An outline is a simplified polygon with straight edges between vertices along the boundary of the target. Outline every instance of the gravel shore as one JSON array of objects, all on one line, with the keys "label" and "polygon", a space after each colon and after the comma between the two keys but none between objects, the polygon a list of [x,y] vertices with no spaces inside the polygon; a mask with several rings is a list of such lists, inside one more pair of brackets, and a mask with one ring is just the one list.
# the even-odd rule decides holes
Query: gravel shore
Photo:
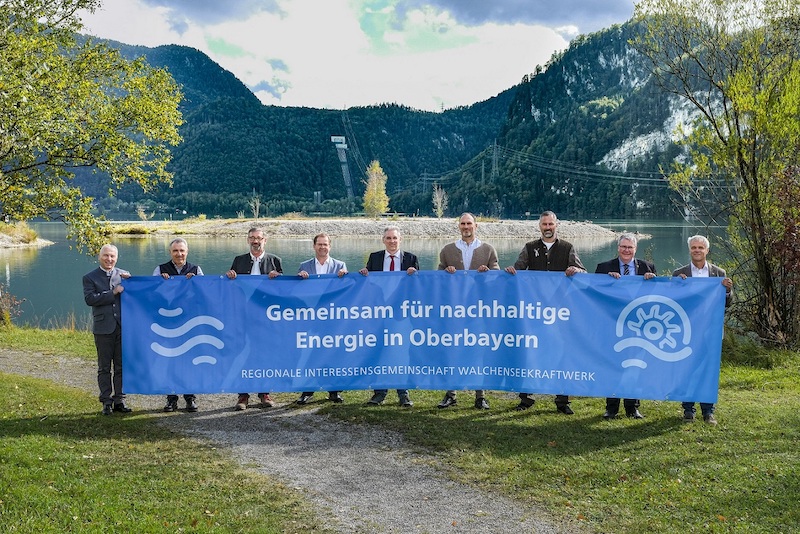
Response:
[{"label": "gravel shore", "polygon": [[[290,404],[294,396],[278,402],[274,408],[262,409],[252,407],[244,412],[232,411],[233,395],[200,395],[200,411],[191,415],[183,411],[167,414],[161,412],[165,398],[158,396],[129,395],[128,400],[136,413],[147,412],[174,431],[217,447],[246,467],[278,480],[302,492],[315,506],[320,516],[332,528],[341,533],[555,533],[584,532],[580,525],[558,523],[537,507],[456,482],[449,478],[443,463],[434,455],[410,447],[400,434],[372,426],[351,424],[322,415],[315,409],[298,409]],[[0,349],[0,371],[45,379],[96,394],[96,366],[80,359]]]}]

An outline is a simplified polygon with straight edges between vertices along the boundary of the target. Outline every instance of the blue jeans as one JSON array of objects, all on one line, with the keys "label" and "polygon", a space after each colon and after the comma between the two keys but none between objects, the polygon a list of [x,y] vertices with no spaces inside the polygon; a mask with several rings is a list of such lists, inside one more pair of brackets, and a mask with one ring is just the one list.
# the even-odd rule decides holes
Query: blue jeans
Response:
[{"label": "blue jeans", "polygon": [[[701,401],[700,405],[702,416],[712,415],[714,413],[715,405],[712,403],[702,403]],[[682,402],[682,407],[685,412],[696,413],[695,404],[694,402]]]}]

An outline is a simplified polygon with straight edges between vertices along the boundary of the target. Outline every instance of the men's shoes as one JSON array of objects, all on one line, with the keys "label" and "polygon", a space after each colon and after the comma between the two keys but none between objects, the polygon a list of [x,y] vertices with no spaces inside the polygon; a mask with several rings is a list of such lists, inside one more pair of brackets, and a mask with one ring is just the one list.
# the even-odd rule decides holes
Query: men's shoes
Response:
[{"label": "men's shoes", "polygon": [[342,397],[339,392],[329,392],[328,400],[335,403],[342,403],[345,401]]},{"label": "men's shoes", "polygon": [[261,402],[262,407],[274,407],[275,404],[273,400],[269,394],[265,393],[262,393],[258,395],[258,396]]},{"label": "men's shoes", "polygon": [[629,418],[636,419],[642,419],[645,417],[637,410],[639,409],[633,409],[635,410],[626,412],[626,416]]},{"label": "men's shoes", "polygon": [[113,405],[109,403],[105,404],[104,405],[102,411],[102,415],[110,416],[113,412]]},{"label": "men's shoes", "polygon": [[521,397],[519,404],[515,408],[515,410],[520,411],[526,410],[530,408],[534,405],[535,401],[534,399],[527,397]]},{"label": "men's shoes", "polygon": [[619,413],[608,410],[607,409],[603,415],[604,420],[616,419]]},{"label": "men's shoes", "polygon": [[691,423],[694,422],[695,418],[695,414],[693,412],[689,411],[684,411],[683,420],[683,421],[687,423]]},{"label": "men's shoes", "polygon": [[457,404],[457,400],[454,396],[446,395],[443,399],[437,406],[440,409],[448,408]]},{"label": "men's shoes", "polygon": [[574,412],[570,407],[570,406],[565,404],[563,405],[557,405],[557,411],[566,415],[570,415],[574,414]]},{"label": "men's shoes", "polygon": [[301,405],[306,405],[312,399],[313,395],[313,393],[303,393],[295,402],[296,404]]},{"label": "men's shoes", "polygon": [[413,402],[412,402],[407,394],[404,394],[399,396],[399,404],[403,407],[404,407],[408,408],[413,407]]},{"label": "men's shoes", "polygon": [[490,406],[487,400],[483,397],[479,397],[475,399],[474,407],[477,409],[482,409],[486,410],[490,409]]},{"label": "men's shoes", "polygon": [[366,404],[371,405],[381,405],[384,401],[386,396],[386,392],[375,392]]},{"label": "men's shoes", "polygon": [[178,410],[177,400],[168,399],[163,409],[164,412],[174,412]]},{"label": "men's shoes", "polygon": [[126,406],[124,402],[122,402],[114,404],[113,409],[114,412],[127,413],[133,412],[132,411],[132,409]]},{"label": "men's shoes", "polygon": [[707,414],[703,416],[704,422],[710,425],[716,425],[718,424],[713,414]]},{"label": "men's shoes", "polygon": [[249,395],[245,394],[246,395],[240,395],[237,401],[235,408],[236,411],[242,411],[247,409],[249,401]]},{"label": "men's shoes", "polygon": [[[186,411],[190,413],[193,413],[198,411],[198,406],[195,399],[190,399],[186,401]],[[177,410],[177,405],[176,408]]]}]

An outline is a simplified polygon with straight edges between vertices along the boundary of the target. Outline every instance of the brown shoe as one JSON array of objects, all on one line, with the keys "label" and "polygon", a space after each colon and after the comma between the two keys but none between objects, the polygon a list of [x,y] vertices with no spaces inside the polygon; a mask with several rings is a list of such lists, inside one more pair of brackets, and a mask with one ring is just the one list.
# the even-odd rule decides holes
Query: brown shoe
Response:
[{"label": "brown shoe", "polygon": [[235,407],[235,410],[240,411],[246,410],[249,402],[249,395],[244,394],[246,395],[240,395],[237,401],[237,403]]}]

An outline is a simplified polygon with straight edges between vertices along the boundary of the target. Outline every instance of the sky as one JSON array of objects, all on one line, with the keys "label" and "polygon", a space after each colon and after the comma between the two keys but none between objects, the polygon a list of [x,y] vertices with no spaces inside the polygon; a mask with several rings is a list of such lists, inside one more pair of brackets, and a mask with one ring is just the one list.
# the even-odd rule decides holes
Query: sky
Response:
[{"label": "sky", "polygon": [[264,104],[334,109],[392,103],[430,112],[482,102],[519,83],[524,75],[547,63],[554,52],[566,49],[572,39],[631,19],[634,0],[104,0],[97,12],[82,14],[86,34],[134,45],[153,47],[172,43],[199,49],[242,81]]}]

